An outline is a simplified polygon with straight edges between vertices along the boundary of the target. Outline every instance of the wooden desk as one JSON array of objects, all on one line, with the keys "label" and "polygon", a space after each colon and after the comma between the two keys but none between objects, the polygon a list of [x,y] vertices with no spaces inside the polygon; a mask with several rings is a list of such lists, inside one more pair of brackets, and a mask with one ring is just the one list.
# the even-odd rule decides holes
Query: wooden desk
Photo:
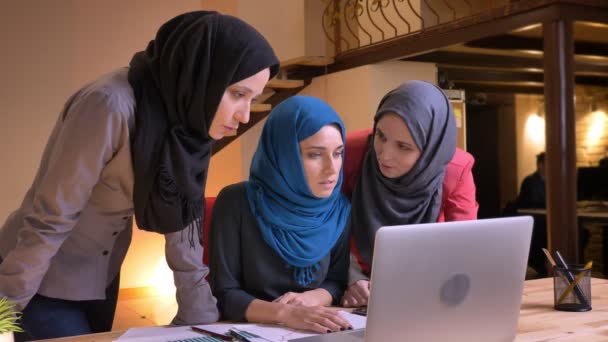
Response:
[{"label": "wooden desk", "polygon": [[561,342],[575,342],[608,341],[608,280],[593,278],[591,290],[592,296],[592,311],[576,313],[557,311],[553,309],[553,278],[545,278],[525,282],[519,321],[516,342],[547,341],[557,340]]},{"label": "wooden desk", "polygon": [[[592,310],[588,312],[576,313],[557,311],[553,309],[553,278],[548,278],[525,281],[521,312],[518,325],[518,334],[515,342],[550,341],[558,338],[560,342],[579,342],[608,341],[608,280],[592,278]],[[124,332],[112,332],[108,333],[86,335],[78,337],[44,340],[48,342],[109,342],[120,336]]]}]

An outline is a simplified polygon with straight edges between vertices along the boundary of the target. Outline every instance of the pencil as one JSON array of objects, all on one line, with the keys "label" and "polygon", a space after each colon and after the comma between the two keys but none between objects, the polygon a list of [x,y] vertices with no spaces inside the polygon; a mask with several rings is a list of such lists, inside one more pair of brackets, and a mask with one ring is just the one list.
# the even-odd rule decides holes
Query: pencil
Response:
[{"label": "pencil", "polygon": [[560,297],[557,302],[557,304],[559,304],[571,293],[575,286],[577,286],[580,281],[584,276],[587,271],[587,270],[592,268],[592,261],[589,261],[585,266],[583,270],[577,275],[573,282],[571,282],[569,286],[566,290]]},{"label": "pencil", "polygon": [[[556,249],[554,252],[556,260],[559,266],[563,267],[563,273],[565,276],[568,284],[574,283],[574,276],[570,271],[566,262],[562,256]],[[586,297],[584,295],[579,286],[575,284],[573,290],[579,301],[582,305],[588,306],[588,302]]]},{"label": "pencil", "polygon": [[543,251],[550,263],[554,268],[556,266],[556,262],[555,261],[548,250],[546,248],[542,248]]}]

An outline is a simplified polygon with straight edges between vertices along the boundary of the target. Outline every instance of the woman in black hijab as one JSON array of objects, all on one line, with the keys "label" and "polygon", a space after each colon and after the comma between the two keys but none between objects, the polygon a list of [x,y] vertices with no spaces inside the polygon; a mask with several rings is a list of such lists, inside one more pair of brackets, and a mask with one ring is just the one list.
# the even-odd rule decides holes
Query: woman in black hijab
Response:
[{"label": "woman in black hijab", "polygon": [[20,208],[9,217],[0,231],[0,297],[6,297],[23,310],[22,324],[28,334],[17,336],[18,340],[51,338],[111,330],[116,303],[120,268],[131,240],[133,214],[139,228],[164,234],[166,241],[166,259],[174,274],[178,311],[173,324],[201,324],[218,320],[216,302],[205,279],[209,269],[202,263],[201,225],[204,208],[204,190],[213,142],[248,121],[251,102],[261,93],[266,83],[278,70],[278,61],[267,41],[251,26],[236,18],[212,12],[199,11],[183,14],[165,23],[145,50],[134,55],[129,67],[112,72],[85,86],[68,100],[47,143],[37,175]]},{"label": "woman in black hijab", "polygon": [[[352,208],[349,222],[354,241],[351,252],[356,257],[351,259],[349,282],[350,286],[344,296],[342,304],[346,306],[367,305],[375,233],[382,226],[476,219],[478,205],[475,200],[475,188],[471,171],[474,160],[470,154],[456,148],[457,130],[453,111],[448,99],[441,89],[430,83],[421,81],[408,81],[386,94],[380,103],[374,118],[373,136],[368,143],[347,138],[345,157],[355,159],[364,152],[354,151],[361,145],[365,153],[359,166],[345,160],[345,192],[350,193],[348,183],[355,183],[351,202]],[[357,167],[361,169],[353,172]]]}]

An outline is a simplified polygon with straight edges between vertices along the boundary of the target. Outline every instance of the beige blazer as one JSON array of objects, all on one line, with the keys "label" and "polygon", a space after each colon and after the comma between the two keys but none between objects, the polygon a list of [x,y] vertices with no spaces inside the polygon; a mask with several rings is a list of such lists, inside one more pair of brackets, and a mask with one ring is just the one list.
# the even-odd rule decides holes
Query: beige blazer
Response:
[{"label": "beige blazer", "polygon": [[[19,208],[9,216],[0,231],[0,256],[4,259],[0,267],[0,296],[6,296],[22,310],[36,293],[50,297],[71,300],[85,300],[104,299],[106,286],[117,276],[131,241],[133,220],[133,176],[130,141],[135,125],[133,92],[127,80],[127,69],[123,68],[111,73],[84,87],[68,100],[51,134],[33,183]],[[167,261],[174,274],[179,308],[174,324],[196,324],[212,322],[218,319],[216,302],[205,279],[209,269],[202,263],[202,245],[191,248],[187,238],[178,232],[165,235]]]}]

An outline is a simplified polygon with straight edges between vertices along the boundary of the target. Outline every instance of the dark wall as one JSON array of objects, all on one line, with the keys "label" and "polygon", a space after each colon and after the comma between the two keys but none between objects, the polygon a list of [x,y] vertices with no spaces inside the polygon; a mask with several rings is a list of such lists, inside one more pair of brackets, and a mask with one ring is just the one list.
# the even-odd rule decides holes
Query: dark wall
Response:
[{"label": "dark wall", "polygon": [[485,95],[481,97],[470,96],[467,102],[467,149],[475,158],[475,165],[473,169],[473,174],[477,190],[477,200],[480,204],[478,218],[499,217],[507,199],[514,199],[516,195],[516,152],[514,95]]},{"label": "dark wall", "polygon": [[478,218],[498,217],[500,213],[500,192],[498,156],[498,105],[478,104],[467,104],[467,149],[475,158],[475,165],[473,169],[473,174],[476,185],[477,192],[476,196],[479,204]]}]

